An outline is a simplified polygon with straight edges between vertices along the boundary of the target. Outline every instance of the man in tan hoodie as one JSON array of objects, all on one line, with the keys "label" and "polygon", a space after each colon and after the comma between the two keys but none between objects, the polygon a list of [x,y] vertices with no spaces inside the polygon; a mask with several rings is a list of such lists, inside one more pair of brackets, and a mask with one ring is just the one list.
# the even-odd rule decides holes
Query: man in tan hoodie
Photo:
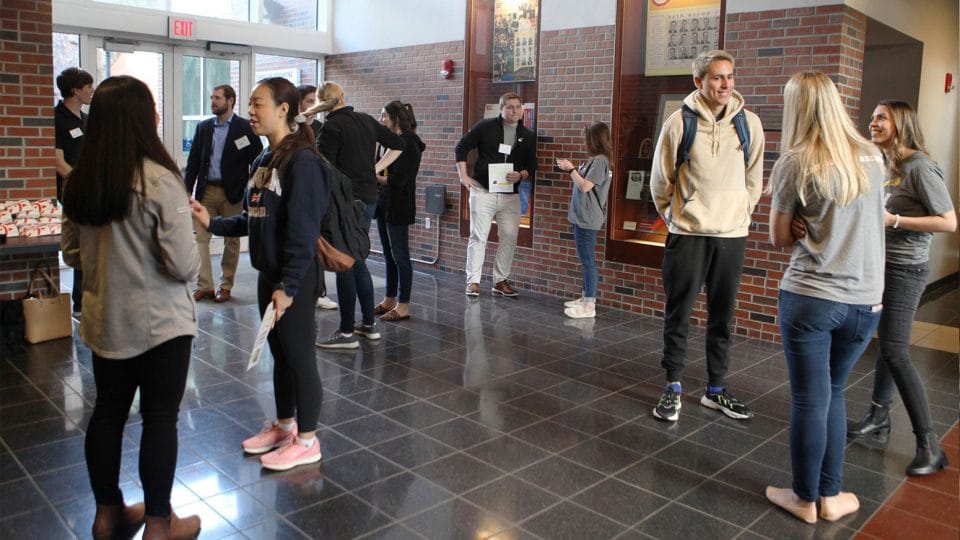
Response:
[{"label": "man in tan hoodie", "polygon": [[720,411],[732,418],[743,419],[752,416],[745,405],[727,393],[724,382],[729,363],[730,323],[734,314],[751,214],[761,195],[762,185],[764,137],[761,121],[754,113],[744,110],[750,147],[745,150],[733,120],[744,107],[744,99],[734,88],[734,57],[727,52],[715,50],[702,52],[693,61],[693,79],[697,89],[684,99],[684,105],[696,113],[696,135],[689,149],[689,159],[677,167],[677,157],[684,130],[683,111],[674,112],[665,122],[654,154],[651,175],[651,188],[658,211],[669,227],[662,271],[666,299],[663,336],[664,343],[662,365],[666,371],[666,388],[653,412],[655,418],[676,422],[681,406],[681,375],[686,357],[690,315],[699,291],[705,284],[708,316],[706,342],[707,388],[700,401],[703,406]]}]

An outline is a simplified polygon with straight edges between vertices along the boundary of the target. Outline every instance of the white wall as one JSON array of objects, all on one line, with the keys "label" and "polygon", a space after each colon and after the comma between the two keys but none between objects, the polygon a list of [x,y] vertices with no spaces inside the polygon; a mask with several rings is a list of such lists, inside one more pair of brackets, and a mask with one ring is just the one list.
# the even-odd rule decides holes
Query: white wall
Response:
[{"label": "white wall", "polygon": [[[960,77],[960,9],[956,0],[846,0],[846,4],[862,13],[922,42],[924,46],[919,98],[917,108],[926,143],[931,155],[942,166],[955,208],[960,200],[960,164],[957,159],[960,154],[960,90],[955,89],[949,93],[944,93],[944,77],[947,72],[953,73],[955,78]],[[960,233],[937,233],[934,237],[930,255],[930,282],[960,270]]]},{"label": "white wall", "polygon": [[611,26],[616,24],[617,0],[541,0],[541,31],[549,31],[574,28],[583,28],[599,26]]},{"label": "white wall", "polygon": [[[333,0],[333,49],[335,54],[461,40],[465,39],[467,0]],[[616,0],[541,0],[541,31],[547,31],[574,28],[614,25],[616,21]]]},{"label": "white wall", "polygon": [[452,41],[464,40],[466,23],[466,0],[333,0],[333,49],[335,54]]}]

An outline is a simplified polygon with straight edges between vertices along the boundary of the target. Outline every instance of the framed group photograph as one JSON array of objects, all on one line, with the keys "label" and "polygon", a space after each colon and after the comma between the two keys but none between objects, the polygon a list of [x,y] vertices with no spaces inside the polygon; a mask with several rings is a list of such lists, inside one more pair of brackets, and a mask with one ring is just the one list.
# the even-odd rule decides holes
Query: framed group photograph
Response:
[{"label": "framed group photograph", "polygon": [[720,22],[721,0],[647,0],[645,59],[645,76],[689,75],[691,71],[691,62],[701,52],[720,48]]},{"label": "framed group photograph", "polygon": [[537,51],[539,0],[495,0],[493,20],[492,61],[492,78],[494,82],[512,83],[535,80],[537,71]]}]

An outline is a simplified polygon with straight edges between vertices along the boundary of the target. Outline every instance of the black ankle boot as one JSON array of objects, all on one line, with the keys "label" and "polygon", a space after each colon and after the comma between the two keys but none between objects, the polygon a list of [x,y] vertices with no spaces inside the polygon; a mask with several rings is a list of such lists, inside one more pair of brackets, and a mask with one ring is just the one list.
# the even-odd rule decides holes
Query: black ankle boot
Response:
[{"label": "black ankle boot", "polygon": [[948,464],[946,454],[940,446],[939,441],[935,433],[931,432],[916,434],[917,442],[916,456],[906,469],[907,475],[914,476],[921,476],[934,474],[945,468]]},{"label": "black ankle boot", "polygon": [[889,415],[889,408],[884,406],[871,403],[870,409],[860,421],[856,423],[849,423],[847,429],[847,439],[852,440],[864,437],[871,436],[879,442],[884,443],[888,442],[891,425]]}]

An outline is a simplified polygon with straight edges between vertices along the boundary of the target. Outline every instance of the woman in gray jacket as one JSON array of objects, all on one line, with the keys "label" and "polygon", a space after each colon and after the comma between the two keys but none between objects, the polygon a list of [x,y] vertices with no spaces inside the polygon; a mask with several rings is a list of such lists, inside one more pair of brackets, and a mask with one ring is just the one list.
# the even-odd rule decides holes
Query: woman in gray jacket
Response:
[{"label": "woman in gray jacket", "polygon": [[[165,150],[156,132],[157,112],[149,87],[133,77],[110,77],[99,86],[93,98],[81,154],[64,187],[62,245],[64,261],[85,273],[83,292],[84,307],[79,326],[80,337],[91,350],[97,398],[85,439],[87,466],[97,506],[93,529],[93,538],[131,537],[146,520],[145,538],[193,538],[199,533],[200,519],[196,516],[180,519],[171,512],[170,498],[177,458],[177,418],[187,376],[193,338],[197,335],[195,308],[189,285],[196,280],[200,261],[194,240],[189,203],[177,166]],[[138,388],[143,422],[139,459],[145,503],[125,507],[119,483],[123,429]]]}]

